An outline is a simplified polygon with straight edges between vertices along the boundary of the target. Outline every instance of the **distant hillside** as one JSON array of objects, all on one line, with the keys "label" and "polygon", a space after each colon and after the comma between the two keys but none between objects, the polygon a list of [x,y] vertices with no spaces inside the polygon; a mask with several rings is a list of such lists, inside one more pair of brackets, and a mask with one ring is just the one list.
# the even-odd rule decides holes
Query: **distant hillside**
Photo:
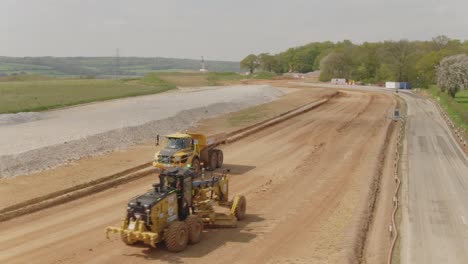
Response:
[{"label": "distant hillside", "polygon": [[[54,76],[68,76],[72,75],[91,76],[109,76],[115,74],[117,68],[116,58],[112,57],[26,57],[22,58],[18,57],[0,57],[0,76],[22,74],[34,74]],[[190,59],[158,58],[121,57],[119,60],[119,75],[126,76],[141,76],[150,72],[159,71],[181,70],[186,71],[198,71],[200,68],[200,61]],[[239,62],[221,61],[206,61],[206,66],[209,71],[226,72],[240,72]]]}]

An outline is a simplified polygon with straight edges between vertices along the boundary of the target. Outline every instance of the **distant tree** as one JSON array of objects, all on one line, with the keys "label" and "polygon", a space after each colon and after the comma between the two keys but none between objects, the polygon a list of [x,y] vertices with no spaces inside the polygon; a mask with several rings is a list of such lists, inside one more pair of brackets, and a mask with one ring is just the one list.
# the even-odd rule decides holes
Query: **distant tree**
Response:
[{"label": "distant tree", "polygon": [[464,53],[468,55],[468,41],[462,42],[456,39],[451,39],[442,35],[427,41],[410,41],[406,40],[366,43],[358,45],[348,40],[334,43],[329,41],[323,42],[315,42],[288,49],[275,55],[265,53],[258,55],[258,63],[263,70],[272,71],[279,73],[291,71],[296,72],[306,72],[321,69],[321,80],[327,81],[331,78],[340,77],[371,83],[387,81],[409,81],[416,87],[426,87],[436,82],[436,67],[444,57]]},{"label": "distant tree", "polygon": [[433,38],[432,39],[432,43],[433,49],[437,51],[443,48],[450,42],[450,38],[444,35],[440,35]]},{"label": "distant tree", "polygon": [[464,53],[468,55],[468,40],[465,40],[462,45],[462,50]]},{"label": "distant tree", "polygon": [[444,48],[437,51],[431,51],[425,54],[416,62],[415,67],[417,74],[417,86],[422,87],[427,87],[431,84],[434,84],[436,81],[436,69],[442,59],[449,56],[456,54],[455,50],[452,50]]},{"label": "distant tree", "polygon": [[436,67],[442,58],[441,59],[438,53],[439,52],[431,51],[419,59],[415,65],[417,73],[417,82],[416,86],[421,87],[426,87],[435,82],[435,77]]},{"label": "distant tree", "polygon": [[451,97],[455,97],[456,93],[461,90],[464,90],[468,88],[468,56],[464,54],[459,54],[461,55],[456,55],[447,57],[442,60],[437,68],[437,83],[440,89],[448,93]]},{"label": "distant tree", "polygon": [[361,81],[367,83],[375,83],[376,79],[377,72],[381,64],[377,52],[380,46],[380,43],[368,43],[366,42],[359,46],[355,46],[355,45],[347,47],[345,51],[351,59],[353,67],[351,73],[351,79]]},{"label": "distant tree", "polygon": [[258,55],[258,61],[260,65],[259,67],[263,70],[265,71],[272,72],[276,72],[281,71],[279,68],[278,62],[276,57],[267,53],[263,53]]},{"label": "distant tree", "polygon": [[248,69],[251,74],[260,66],[260,64],[257,56],[253,54],[251,54],[246,57],[240,62],[240,67],[244,69]]},{"label": "distant tree", "polygon": [[410,71],[412,66],[411,61],[414,50],[411,44],[408,40],[402,40],[395,42],[391,41],[385,42],[381,50],[381,57],[382,61],[386,63],[394,73],[396,80],[400,82],[408,81],[410,75]]},{"label": "distant tree", "polygon": [[351,72],[353,67],[353,63],[351,59],[347,54],[340,52],[332,52],[322,59],[320,66],[321,71],[320,76],[320,80],[324,81],[328,81],[333,78],[351,78]]},{"label": "distant tree", "polygon": [[376,80],[381,82],[391,80],[393,80],[395,77],[394,73],[387,64],[381,64],[377,72]]}]

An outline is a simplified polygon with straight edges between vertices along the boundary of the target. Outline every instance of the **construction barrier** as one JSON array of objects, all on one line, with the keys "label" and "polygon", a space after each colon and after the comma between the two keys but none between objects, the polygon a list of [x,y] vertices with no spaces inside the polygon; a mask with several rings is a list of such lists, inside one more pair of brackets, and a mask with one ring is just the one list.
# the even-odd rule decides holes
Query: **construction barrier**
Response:
[{"label": "construction barrier", "polygon": [[394,192],[393,201],[394,208],[392,214],[391,220],[391,224],[389,228],[389,232],[393,237],[390,247],[388,251],[387,264],[391,264],[392,260],[393,250],[395,246],[398,236],[398,230],[397,225],[395,219],[396,213],[398,209],[398,193],[400,188],[401,182],[398,173],[399,172],[398,167],[399,169],[400,154],[399,150],[402,144],[403,134],[406,122],[406,118],[401,118],[400,128],[398,134],[396,146],[394,165],[394,175],[396,184],[396,188]]}]

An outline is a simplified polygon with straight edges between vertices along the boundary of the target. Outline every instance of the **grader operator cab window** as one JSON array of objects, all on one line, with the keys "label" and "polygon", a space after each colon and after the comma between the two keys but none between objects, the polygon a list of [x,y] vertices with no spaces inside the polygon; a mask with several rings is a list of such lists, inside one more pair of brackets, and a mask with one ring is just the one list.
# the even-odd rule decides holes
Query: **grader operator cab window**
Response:
[{"label": "grader operator cab window", "polygon": [[174,189],[176,188],[176,179],[173,177],[166,175],[160,175],[160,182],[163,190]]}]

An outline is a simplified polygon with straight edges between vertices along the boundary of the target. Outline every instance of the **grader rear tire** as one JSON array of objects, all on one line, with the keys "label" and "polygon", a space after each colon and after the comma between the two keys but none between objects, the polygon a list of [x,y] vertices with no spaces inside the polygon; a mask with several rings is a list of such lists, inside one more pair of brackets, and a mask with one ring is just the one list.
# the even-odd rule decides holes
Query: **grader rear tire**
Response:
[{"label": "grader rear tire", "polygon": [[171,224],[170,225],[167,231],[165,238],[165,243],[168,250],[172,252],[178,252],[183,251],[186,247],[188,243],[189,235],[187,224],[185,222],[177,221],[176,221]]},{"label": "grader rear tire", "polygon": [[202,221],[199,216],[193,215],[189,215],[185,221],[188,227],[189,233],[189,241],[191,244],[195,244],[199,242],[200,242],[203,229],[204,226]]},{"label": "grader rear tire", "polygon": [[209,157],[209,169],[212,171],[216,169],[218,161],[217,153],[218,152],[213,150],[213,151],[210,152]]},{"label": "grader rear tire", "polygon": [[220,168],[223,166],[223,154],[222,150],[216,150],[217,154],[217,166],[215,167]]},{"label": "grader rear tire", "polygon": [[234,213],[236,217],[239,221],[245,218],[246,212],[246,198],[243,196],[241,196],[240,195],[239,200],[235,208]]}]

